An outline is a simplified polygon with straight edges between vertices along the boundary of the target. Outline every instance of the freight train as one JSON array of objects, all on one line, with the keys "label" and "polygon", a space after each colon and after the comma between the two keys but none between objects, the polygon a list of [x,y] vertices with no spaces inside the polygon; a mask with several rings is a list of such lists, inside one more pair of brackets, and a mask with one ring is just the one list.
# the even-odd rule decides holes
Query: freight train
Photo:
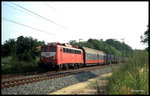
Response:
[{"label": "freight train", "polygon": [[47,70],[50,69],[56,69],[57,71],[62,69],[65,70],[69,69],[70,68],[78,68],[91,65],[98,65],[114,63],[125,62],[127,61],[127,59],[126,57],[122,57],[113,55],[107,54],[105,52],[85,47],[77,46],[79,47],[74,47],[70,45],[66,44],[58,43],[48,43],[48,45],[41,46],[40,55],[40,62],[38,64],[39,67],[42,67]]}]

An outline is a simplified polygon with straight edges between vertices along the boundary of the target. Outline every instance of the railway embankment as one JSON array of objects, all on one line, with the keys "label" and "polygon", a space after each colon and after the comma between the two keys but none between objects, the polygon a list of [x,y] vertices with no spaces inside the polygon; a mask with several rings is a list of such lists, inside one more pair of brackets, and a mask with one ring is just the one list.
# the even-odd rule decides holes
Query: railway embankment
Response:
[{"label": "railway embankment", "polygon": [[[75,84],[87,81],[87,80],[98,77],[99,76],[104,74],[109,73],[112,71],[112,67],[106,67],[108,68],[98,69],[93,71],[83,72],[72,75],[66,76],[59,78],[52,79],[48,80],[41,81],[23,85],[13,87],[1,89],[1,91],[3,95],[6,94],[14,94],[19,95],[24,94],[22,95],[27,94],[39,94],[37,95],[43,94],[45,95],[46,94],[54,92],[61,89],[72,85]],[[118,66],[114,66],[114,68],[118,68]]]},{"label": "railway embankment", "polygon": [[81,95],[79,94],[88,95],[94,95],[103,94],[103,95],[105,94],[107,90],[107,86],[106,86],[108,82],[108,78],[110,77],[112,73],[110,72],[111,73],[107,73],[99,76],[95,78],[90,79],[84,82],[79,83],[63,88],[54,92],[47,94],[50,95],[65,95],[69,94],[74,95]]},{"label": "railway embankment", "polygon": [[132,57],[130,58],[128,62],[124,64],[120,64],[117,70],[114,68],[112,68],[112,72],[101,75],[98,77],[90,79],[87,81],[72,85],[57,91],[48,94],[60,95],[61,94],[69,94],[76,95],[80,94],[89,95],[103,95],[105,94],[110,95],[129,94],[135,95],[138,94],[144,94],[148,95],[149,93],[149,80],[148,75],[149,77],[148,57],[148,52],[143,52],[137,53]]}]

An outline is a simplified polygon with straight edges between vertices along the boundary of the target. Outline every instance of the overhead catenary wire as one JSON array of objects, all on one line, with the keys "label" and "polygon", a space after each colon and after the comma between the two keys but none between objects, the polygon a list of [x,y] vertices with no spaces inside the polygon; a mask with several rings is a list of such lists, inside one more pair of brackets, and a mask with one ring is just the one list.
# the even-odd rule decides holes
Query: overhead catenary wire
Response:
[{"label": "overhead catenary wire", "polygon": [[57,25],[66,29],[68,29],[68,28],[64,26],[53,21],[49,19],[38,14],[34,12],[29,10],[29,9],[23,7],[17,4],[10,2],[11,3],[27,11],[31,13],[44,19],[45,20],[46,20]]},{"label": "overhead catenary wire", "polygon": [[[58,12],[58,10],[57,10],[53,7],[46,3],[42,3],[44,4],[48,7]],[[72,30],[70,30],[72,29],[66,28],[72,32],[76,32]]]},{"label": "overhead catenary wire", "polygon": [[64,28],[65,29],[70,30],[70,32],[76,33],[78,33],[64,26],[53,21],[38,14],[34,12],[29,10],[29,9],[23,7],[17,4],[10,2],[11,3],[29,12],[35,15],[40,17],[45,20],[46,20],[59,26]]},{"label": "overhead catenary wire", "polygon": [[[17,9],[21,11],[22,8],[23,10],[26,10],[21,12],[24,12],[29,14],[30,13],[30,15],[32,15],[32,16],[37,16],[37,17],[40,17],[40,19],[42,19],[48,21],[57,25],[71,31],[70,32],[74,33],[76,36],[77,34],[75,34],[75,33],[78,33],[79,34],[79,33],[72,30],[70,28],[64,27],[64,26],[44,17],[30,10],[19,5],[11,2],[10,3],[18,7],[21,8],[21,9],[19,9],[15,7],[15,9]],[[35,29],[37,29],[36,27]],[[26,11],[28,11],[26,12]],[[22,24],[20,23],[20,24]],[[26,27],[27,27],[28,25]],[[11,6],[12,7],[12,6]],[[24,25],[24,24],[23,24]]]},{"label": "overhead catenary wire", "polygon": [[48,4],[46,3],[44,3],[46,6],[52,9],[54,9],[52,10],[59,12],[57,10]]},{"label": "overhead catenary wire", "polygon": [[[20,11],[21,12],[28,14],[32,16],[36,17],[38,16],[36,16],[29,12],[27,12],[21,9],[15,7],[5,3],[4,4],[10,7]],[[38,17],[38,18],[42,19],[43,20],[42,18]]]},{"label": "overhead catenary wire", "polygon": [[[17,8],[6,3],[2,3],[10,7],[20,11],[21,12],[23,12],[33,16],[36,16],[32,14],[23,10]],[[32,27],[30,26],[23,24],[22,25],[24,26],[25,25],[26,28],[28,26],[28,28],[31,27],[30,28]],[[14,23],[18,24],[16,23],[21,24],[21,23],[19,23],[15,21],[11,23],[13,23],[16,22]],[[55,34],[47,32],[49,33],[48,34],[54,35],[57,36]],[[33,27],[32,28],[36,29],[38,29]],[[6,20],[7,21],[8,21],[8,19]],[[11,21],[13,20],[9,20],[10,21]],[[40,30],[39,28],[38,31]],[[4,19],[5,19],[5,18],[4,17]],[[40,17],[40,19],[41,19],[41,18]],[[42,29],[42,31],[43,31],[43,30]],[[45,32],[46,32],[46,31],[45,30]]]},{"label": "overhead catenary wire", "polygon": [[[4,4],[10,7],[20,11],[21,12],[31,15],[35,17],[36,17],[36,16],[28,12],[27,12],[15,7],[5,3]],[[40,17],[40,19],[41,19],[41,18]]]},{"label": "overhead catenary wire", "polygon": [[55,34],[47,32],[48,31],[43,31],[43,30],[32,27],[18,22],[4,18],[2,18],[3,20],[14,23],[20,25],[24,26],[25,27],[32,28],[30,29],[36,30],[40,32],[43,32],[51,35],[56,36]]}]

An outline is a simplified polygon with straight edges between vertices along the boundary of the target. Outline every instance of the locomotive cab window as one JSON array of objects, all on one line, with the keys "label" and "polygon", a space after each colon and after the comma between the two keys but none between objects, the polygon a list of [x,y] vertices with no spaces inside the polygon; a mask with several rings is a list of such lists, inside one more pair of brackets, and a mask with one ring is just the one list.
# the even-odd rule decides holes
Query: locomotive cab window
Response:
[{"label": "locomotive cab window", "polygon": [[50,49],[50,52],[56,52],[56,47],[50,47],[49,51]]},{"label": "locomotive cab window", "polygon": [[56,54],[56,47],[50,47],[49,51],[50,53],[50,57],[53,56],[57,55]]},{"label": "locomotive cab window", "polygon": [[41,50],[41,52],[47,52],[47,47],[42,47]]}]

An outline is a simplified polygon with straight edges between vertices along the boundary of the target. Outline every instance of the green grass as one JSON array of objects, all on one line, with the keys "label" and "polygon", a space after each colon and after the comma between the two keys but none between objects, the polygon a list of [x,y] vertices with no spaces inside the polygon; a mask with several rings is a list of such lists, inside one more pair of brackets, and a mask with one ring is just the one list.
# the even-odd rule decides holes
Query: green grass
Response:
[{"label": "green grass", "polygon": [[38,65],[37,65],[39,61],[39,57],[36,57],[36,59],[32,61],[27,63],[27,62],[22,61],[12,60],[12,59],[9,55],[9,57],[2,58],[1,67],[2,65],[2,74],[9,74],[18,73],[22,73],[37,72],[41,72],[45,70],[43,69],[38,67]]},{"label": "green grass", "polygon": [[7,56],[9,57],[4,57],[2,58],[1,56],[1,64],[9,64],[11,62],[12,58],[12,56]]},{"label": "green grass", "polygon": [[134,57],[131,57],[127,63],[125,65],[125,63],[120,65],[118,70],[114,70],[112,67],[113,71],[112,77],[108,78],[108,85],[107,83],[108,90],[107,94],[114,94],[112,95],[121,94],[149,94],[149,77],[148,79],[149,73],[148,56],[148,52],[144,51],[140,52],[139,52],[134,55]]}]

